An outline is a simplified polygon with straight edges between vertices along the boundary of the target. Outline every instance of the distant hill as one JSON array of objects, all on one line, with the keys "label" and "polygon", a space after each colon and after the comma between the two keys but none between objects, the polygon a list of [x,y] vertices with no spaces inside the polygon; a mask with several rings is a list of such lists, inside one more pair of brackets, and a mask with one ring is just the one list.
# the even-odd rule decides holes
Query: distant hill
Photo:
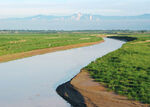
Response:
[{"label": "distant hill", "polygon": [[96,15],[77,13],[79,14],[75,14],[68,16],[62,16],[44,15],[38,15],[29,17],[19,18],[14,18],[0,19],[0,29],[16,29],[20,30],[21,29],[25,30],[29,29],[34,30],[89,30],[99,30],[97,29],[106,30],[119,29],[142,30],[150,30],[150,14],[146,14],[135,16],[108,16]]}]

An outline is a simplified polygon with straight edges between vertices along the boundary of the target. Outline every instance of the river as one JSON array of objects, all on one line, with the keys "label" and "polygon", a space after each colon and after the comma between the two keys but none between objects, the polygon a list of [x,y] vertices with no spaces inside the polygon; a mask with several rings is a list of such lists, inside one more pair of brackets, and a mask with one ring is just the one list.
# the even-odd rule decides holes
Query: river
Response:
[{"label": "river", "polygon": [[125,42],[113,39],[107,38],[105,38],[105,42],[95,45],[91,46],[72,49],[67,50],[63,51],[59,51],[31,57],[3,63],[0,64],[0,107],[70,107],[70,104],[69,104],[56,93],[56,90],[57,86],[69,80],[79,73],[81,68],[82,68],[97,58],[102,56],[121,47]]}]

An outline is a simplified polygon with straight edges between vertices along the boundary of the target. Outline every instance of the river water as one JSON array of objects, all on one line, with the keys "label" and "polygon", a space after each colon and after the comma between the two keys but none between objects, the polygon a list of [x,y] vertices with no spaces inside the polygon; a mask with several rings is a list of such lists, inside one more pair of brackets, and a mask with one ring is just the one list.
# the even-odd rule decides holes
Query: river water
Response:
[{"label": "river water", "polygon": [[82,68],[97,58],[102,56],[121,47],[124,42],[122,41],[106,38],[105,37],[105,42],[96,45],[85,47],[78,48],[62,51],[55,52],[42,55],[39,55],[27,58],[21,59],[0,64],[0,107],[70,107],[70,104],[69,104],[58,95],[57,94],[55,90],[56,90],[57,86],[65,82],[66,82],[72,78],[78,73],[79,73],[81,68]]}]

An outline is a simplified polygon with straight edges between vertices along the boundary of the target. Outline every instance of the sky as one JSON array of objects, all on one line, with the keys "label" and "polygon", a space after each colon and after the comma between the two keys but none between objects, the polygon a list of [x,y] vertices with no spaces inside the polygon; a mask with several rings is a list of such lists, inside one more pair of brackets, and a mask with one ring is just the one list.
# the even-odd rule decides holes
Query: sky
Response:
[{"label": "sky", "polygon": [[82,13],[93,14],[103,15],[110,16],[131,16],[145,14],[149,14],[150,12],[150,0],[0,0],[0,18],[13,17],[24,17],[42,14],[43,15],[69,15],[80,12]]}]

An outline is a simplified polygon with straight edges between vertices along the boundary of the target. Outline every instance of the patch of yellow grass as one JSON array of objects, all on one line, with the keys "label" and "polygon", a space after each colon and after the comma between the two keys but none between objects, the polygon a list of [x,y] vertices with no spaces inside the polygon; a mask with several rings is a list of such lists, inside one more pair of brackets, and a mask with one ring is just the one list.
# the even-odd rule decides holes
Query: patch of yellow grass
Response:
[{"label": "patch of yellow grass", "polygon": [[87,40],[91,38],[89,38],[80,38],[80,40]]},{"label": "patch of yellow grass", "polygon": [[150,42],[150,40],[145,40],[147,41],[140,41],[132,43],[131,44],[143,43],[145,43]]},{"label": "patch of yellow grass", "polygon": [[26,40],[21,40],[17,41],[11,41],[8,43],[13,44],[19,43],[26,42]]}]

